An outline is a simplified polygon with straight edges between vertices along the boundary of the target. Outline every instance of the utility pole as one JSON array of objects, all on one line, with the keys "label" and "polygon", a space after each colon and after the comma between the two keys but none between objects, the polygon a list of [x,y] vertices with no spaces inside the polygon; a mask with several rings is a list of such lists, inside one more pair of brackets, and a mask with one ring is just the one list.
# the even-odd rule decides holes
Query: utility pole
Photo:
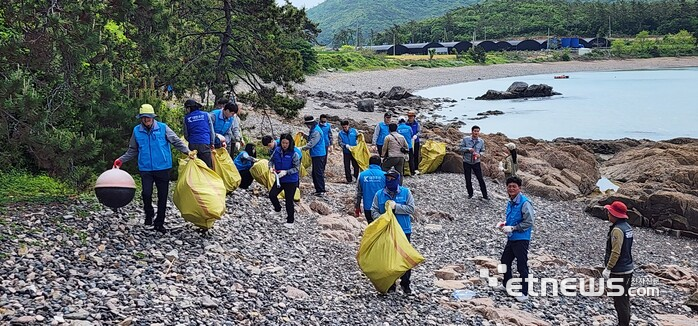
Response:
[{"label": "utility pole", "polygon": [[393,56],[395,56],[396,50],[396,33],[395,35],[396,31],[394,29],[393,31]]}]

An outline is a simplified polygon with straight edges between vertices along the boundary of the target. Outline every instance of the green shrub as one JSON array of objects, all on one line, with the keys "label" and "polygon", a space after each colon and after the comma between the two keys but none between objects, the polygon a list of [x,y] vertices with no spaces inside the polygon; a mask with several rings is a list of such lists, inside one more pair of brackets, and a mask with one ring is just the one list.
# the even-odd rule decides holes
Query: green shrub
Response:
[{"label": "green shrub", "polygon": [[67,184],[61,181],[46,175],[32,175],[26,171],[22,171],[10,170],[12,171],[0,172],[0,184],[3,184],[0,188],[0,204],[28,202],[44,203],[60,201],[65,201],[77,194],[77,191]]}]

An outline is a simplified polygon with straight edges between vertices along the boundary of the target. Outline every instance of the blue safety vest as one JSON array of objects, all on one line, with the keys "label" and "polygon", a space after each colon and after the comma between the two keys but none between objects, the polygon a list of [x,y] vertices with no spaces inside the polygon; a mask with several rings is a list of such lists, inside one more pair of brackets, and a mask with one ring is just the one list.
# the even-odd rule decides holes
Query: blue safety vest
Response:
[{"label": "blue safety vest", "polygon": [[[508,203],[506,211],[506,221],[505,225],[510,226],[515,226],[519,224],[523,219],[522,208],[525,202],[529,201],[527,197],[522,194],[519,194],[520,198],[518,204],[510,200]],[[522,240],[530,240],[533,227],[532,226],[526,230],[522,231],[513,231],[509,236],[509,241]]]},{"label": "blue safety vest", "polygon": [[327,155],[327,151],[325,142],[326,142],[324,134],[321,128],[316,124],[314,128],[310,129],[309,134],[310,136],[314,132],[319,132],[321,137],[320,136],[320,140],[314,147],[310,148],[310,156],[313,157],[318,157],[325,156]]},{"label": "blue safety vest", "polygon": [[211,141],[211,135],[209,115],[208,113],[198,110],[196,110],[187,114],[184,119],[184,123],[186,124],[187,132],[188,133],[185,137],[189,143],[194,144],[203,144],[210,145]]},{"label": "blue safety vest", "polygon": [[[357,144],[357,138],[358,134],[356,129],[354,128],[350,128],[348,132],[344,132],[342,129],[339,133],[339,138],[340,136],[341,140],[344,145],[356,146]],[[350,151],[344,147],[343,150],[344,153],[349,153]]]},{"label": "blue safety vest", "polygon": [[[225,136],[228,132],[233,124],[234,116],[232,116],[229,118],[225,118],[221,109],[218,109],[211,112],[214,117],[213,126],[214,124],[214,129],[215,133],[220,134]],[[227,145],[230,146],[230,144]]]},{"label": "blue safety vest", "polygon": [[[379,211],[381,215],[385,213],[385,203],[389,200],[393,200],[397,204],[406,204],[408,195],[410,191],[408,188],[400,186],[395,194],[395,198],[391,198],[387,190],[384,189],[377,192],[376,196],[378,199],[378,203]],[[410,215],[406,214],[396,214],[397,220],[406,235],[411,233],[411,220]]]},{"label": "blue safety vest", "polygon": [[369,165],[368,169],[360,173],[357,179],[361,186],[362,192],[362,196],[363,206],[365,210],[370,210],[372,203],[376,193],[385,187],[385,175],[380,166],[378,165]]},{"label": "blue safety vest", "polygon": [[384,122],[380,122],[377,127],[380,129],[379,132],[378,137],[376,141],[376,145],[383,145],[385,137],[389,135],[389,129],[388,125]]},{"label": "blue safety vest", "polygon": [[[288,170],[293,168],[293,157],[296,152],[292,151],[283,152],[281,147],[277,146],[274,151],[270,159],[273,163],[274,167],[277,171],[284,170]],[[299,173],[294,173],[292,174],[288,174],[280,179],[280,183],[297,183],[299,180]]]},{"label": "blue safety vest", "polygon": [[149,131],[141,124],[134,127],[133,134],[138,145],[138,165],[140,171],[153,171],[168,170],[172,168],[172,157],[169,143],[166,137],[167,124],[153,120],[153,126]]},{"label": "blue safety vest", "polygon": [[236,157],[234,160],[234,163],[238,171],[244,171],[248,170],[252,167],[253,163],[253,162],[247,160],[243,160],[243,158],[245,154],[250,155],[245,152],[246,151],[241,151]]},{"label": "blue safety vest", "polygon": [[408,145],[408,149],[412,149],[413,145],[412,144],[412,128],[407,125],[403,123],[398,125],[398,130],[397,128],[398,133],[402,135],[405,138]]}]

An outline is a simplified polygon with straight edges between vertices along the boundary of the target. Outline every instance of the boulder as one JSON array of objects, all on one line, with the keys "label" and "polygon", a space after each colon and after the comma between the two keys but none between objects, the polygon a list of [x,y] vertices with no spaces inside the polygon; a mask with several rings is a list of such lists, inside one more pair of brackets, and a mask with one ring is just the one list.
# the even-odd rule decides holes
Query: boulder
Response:
[{"label": "boulder", "polygon": [[381,96],[388,99],[393,100],[399,100],[413,96],[411,93],[410,93],[404,88],[400,86],[394,86],[386,93]]},{"label": "boulder", "polygon": [[685,303],[685,305],[689,307],[693,310],[697,312],[698,312],[698,291],[697,291],[693,293],[693,294]]},{"label": "boulder", "polygon": [[464,174],[463,165],[463,160],[462,156],[453,152],[447,152],[444,158],[440,168],[442,172],[453,173]]},{"label": "boulder", "polygon": [[363,112],[374,112],[375,110],[375,104],[374,100],[361,100],[356,103],[356,104],[358,111]]},{"label": "boulder", "polygon": [[511,99],[522,98],[545,97],[549,97],[555,95],[561,95],[560,93],[554,92],[551,86],[544,84],[537,85],[535,84],[530,86],[524,82],[515,82],[505,91],[488,90],[484,95],[474,98],[477,100],[488,100]]}]

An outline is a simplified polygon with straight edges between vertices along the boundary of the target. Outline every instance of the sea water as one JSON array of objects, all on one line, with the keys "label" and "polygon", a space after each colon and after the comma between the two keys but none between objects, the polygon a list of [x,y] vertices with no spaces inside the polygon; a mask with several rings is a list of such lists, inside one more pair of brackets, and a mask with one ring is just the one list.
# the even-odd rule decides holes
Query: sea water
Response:
[{"label": "sea water", "polygon": [[[457,103],[444,103],[444,107],[434,112],[441,116],[438,121],[451,121],[455,118],[466,123],[461,130],[468,133],[473,125],[479,125],[483,133],[501,132],[511,138],[528,136],[548,140],[560,137],[570,137],[594,139],[618,139],[623,138],[663,140],[681,137],[698,138],[698,105],[696,83],[698,79],[698,67],[673,69],[596,72],[572,72],[561,74],[548,74],[513,77],[456,84],[431,88],[416,92],[417,95],[429,98],[453,98]],[[562,94],[553,97],[509,100],[473,100],[490,89],[504,91],[516,80],[530,84],[546,84],[552,86],[553,90]],[[491,115],[481,120],[468,120],[487,110],[502,110],[503,115]],[[570,79],[554,79],[555,75],[568,75]]]}]

